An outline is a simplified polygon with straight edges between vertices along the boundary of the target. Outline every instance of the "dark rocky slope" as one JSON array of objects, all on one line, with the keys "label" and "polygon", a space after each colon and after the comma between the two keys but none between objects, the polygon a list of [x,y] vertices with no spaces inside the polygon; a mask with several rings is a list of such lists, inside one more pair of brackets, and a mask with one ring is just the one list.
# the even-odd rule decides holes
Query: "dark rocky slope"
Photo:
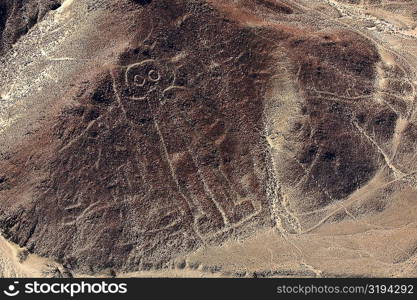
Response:
[{"label": "dark rocky slope", "polygon": [[2,0],[0,3],[0,54],[8,50],[21,36],[25,34],[38,22],[43,18],[48,11],[56,9],[60,7],[60,0]]},{"label": "dark rocky slope", "polygon": [[[8,238],[35,253],[53,258],[76,271],[95,272],[108,268],[126,270],[160,268],[173,259],[205,245],[217,245],[226,240],[251,234],[260,228],[278,226],[283,234],[300,233],[315,222],[308,213],[343,200],[367,183],[386,165],[383,151],[375,145],[392,139],[398,115],[386,105],[373,100],[377,78],[376,68],[381,59],[374,44],[363,36],[343,28],[321,30],[325,23],[301,27],[299,19],[304,17],[303,8],[286,1],[244,1],[236,7],[231,1],[139,0],[116,6],[122,16],[123,8],[129,11],[129,28],[120,28],[131,33],[124,47],[114,47],[111,61],[79,75],[79,81],[68,83],[65,99],[49,100],[59,109],[45,120],[42,128],[21,143],[14,154],[0,161],[0,225]],[[8,45],[40,18],[46,6],[41,6],[33,13],[15,19],[17,23],[3,22],[3,41]],[[293,85],[296,101],[292,102],[276,96],[285,87],[275,81],[284,78]],[[308,215],[298,219],[293,216],[292,211]],[[12,7],[9,3],[6,7],[6,17]]]}]

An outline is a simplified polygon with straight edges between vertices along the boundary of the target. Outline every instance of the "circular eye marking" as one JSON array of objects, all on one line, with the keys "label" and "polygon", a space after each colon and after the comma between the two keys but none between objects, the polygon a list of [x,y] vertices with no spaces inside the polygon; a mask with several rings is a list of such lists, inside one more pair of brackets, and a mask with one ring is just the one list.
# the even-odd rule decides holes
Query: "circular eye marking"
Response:
[{"label": "circular eye marking", "polygon": [[148,76],[149,80],[155,82],[159,81],[161,78],[161,76],[159,72],[153,69],[149,71]]},{"label": "circular eye marking", "polygon": [[154,91],[159,94],[162,94],[165,89],[173,84],[175,76],[169,67],[159,61],[149,59],[134,64],[128,65],[124,72],[125,85],[126,89],[124,91],[127,98],[134,100],[142,100],[147,96],[149,92]]},{"label": "circular eye marking", "polygon": [[[141,62],[130,65],[125,72],[125,81],[127,86],[134,85],[136,84],[136,80],[138,80],[137,83],[142,84],[144,80],[146,85],[147,77],[149,77],[146,71],[146,69],[151,69],[151,70],[155,69],[154,65],[156,62],[152,59],[148,59],[150,60],[145,60]],[[142,78],[142,80],[139,79]]]},{"label": "circular eye marking", "polygon": [[146,83],[146,78],[145,78],[140,75],[135,75],[134,78],[133,82],[135,86],[143,87]]}]

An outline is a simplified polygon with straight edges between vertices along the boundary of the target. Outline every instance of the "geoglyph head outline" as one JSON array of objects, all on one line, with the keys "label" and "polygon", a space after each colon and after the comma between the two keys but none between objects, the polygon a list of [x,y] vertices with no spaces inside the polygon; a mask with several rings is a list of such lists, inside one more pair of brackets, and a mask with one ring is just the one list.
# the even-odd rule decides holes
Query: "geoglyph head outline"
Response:
[{"label": "geoglyph head outline", "polygon": [[145,98],[149,91],[156,89],[163,91],[171,85],[173,81],[173,76],[167,67],[162,65],[154,59],[149,59],[141,62],[130,65],[126,70],[125,75],[125,84],[129,89],[130,93],[129,98],[136,100],[141,100]]}]

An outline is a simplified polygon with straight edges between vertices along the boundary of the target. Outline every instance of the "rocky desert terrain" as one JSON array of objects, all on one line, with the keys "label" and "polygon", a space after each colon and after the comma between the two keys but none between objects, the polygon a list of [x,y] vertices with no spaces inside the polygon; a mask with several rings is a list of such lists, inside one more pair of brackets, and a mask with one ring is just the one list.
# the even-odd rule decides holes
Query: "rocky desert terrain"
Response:
[{"label": "rocky desert terrain", "polygon": [[417,277],[417,1],[411,0],[81,0],[0,0],[0,267],[2,277],[276,277]]}]

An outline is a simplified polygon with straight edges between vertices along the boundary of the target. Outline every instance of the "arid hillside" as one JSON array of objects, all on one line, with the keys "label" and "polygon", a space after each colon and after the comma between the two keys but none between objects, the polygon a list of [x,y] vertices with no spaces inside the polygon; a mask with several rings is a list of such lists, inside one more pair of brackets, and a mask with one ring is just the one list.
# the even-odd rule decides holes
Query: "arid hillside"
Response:
[{"label": "arid hillside", "polygon": [[415,276],[417,240],[417,179],[416,146],[417,140],[416,93],[417,5],[414,1],[258,0],[113,0],[17,1],[7,0],[0,3],[0,226],[4,239],[0,239],[0,269],[3,276],[229,276],[234,277],[315,276]]}]

